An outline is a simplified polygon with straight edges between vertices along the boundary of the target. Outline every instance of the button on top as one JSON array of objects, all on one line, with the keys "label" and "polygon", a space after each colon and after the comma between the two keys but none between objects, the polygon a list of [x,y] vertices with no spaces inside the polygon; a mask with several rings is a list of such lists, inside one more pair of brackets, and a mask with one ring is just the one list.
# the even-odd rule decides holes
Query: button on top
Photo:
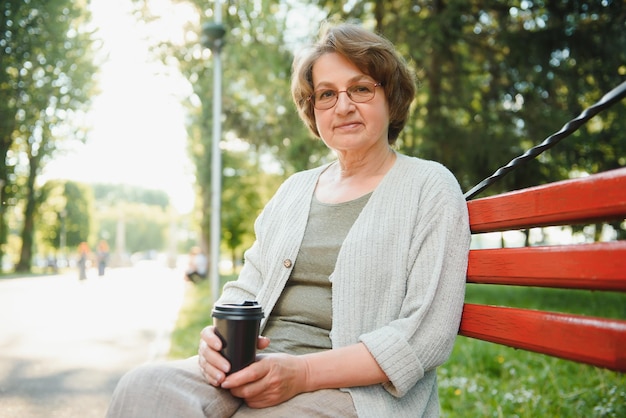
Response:
[{"label": "button on top", "polygon": [[290,268],[292,265],[292,261],[289,259],[285,259],[283,262],[283,266],[286,268]]}]

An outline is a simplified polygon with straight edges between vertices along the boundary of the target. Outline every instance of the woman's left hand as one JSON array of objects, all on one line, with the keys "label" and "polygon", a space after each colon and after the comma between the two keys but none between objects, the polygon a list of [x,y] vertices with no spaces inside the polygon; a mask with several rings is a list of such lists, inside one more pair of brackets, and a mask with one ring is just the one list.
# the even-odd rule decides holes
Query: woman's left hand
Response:
[{"label": "woman's left hand", "polygon": [[245,368],[227,377],[220,387],[228,389],[234,396],[244,399],[247,405],[252,408],[262,408],[277,405],[307,390],[308,368],[306,360],[302,357],[284,354],[267,354],[257,356],[257,361]]}]

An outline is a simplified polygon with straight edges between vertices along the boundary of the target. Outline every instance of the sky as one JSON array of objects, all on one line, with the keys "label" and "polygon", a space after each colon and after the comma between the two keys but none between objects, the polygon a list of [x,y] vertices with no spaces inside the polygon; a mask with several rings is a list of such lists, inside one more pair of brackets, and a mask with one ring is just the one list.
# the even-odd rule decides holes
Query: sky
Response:
[{"label": "sky", "polygon": [[166,70],[150,56],[145,36],[180,36],[183,19],[189,18],[188,10],[171,4],[169,0],[152,0],[164,17],[151,27],[136,21],[129,13],[131,0],[91,0],[92,17],[103,43],[102,53],[108,56],[98,75],[101,94],[94,98],[86,119],[90,128],[85,144],[77,144],[48,164],[41,175],[44,180],[58,178],[90,183],[125,184],[166,191],[178,213],[188,213],[194,205],[194,169],[188,157],[184,109],[180,102],[190,91],[190,86],[182,77]]}]

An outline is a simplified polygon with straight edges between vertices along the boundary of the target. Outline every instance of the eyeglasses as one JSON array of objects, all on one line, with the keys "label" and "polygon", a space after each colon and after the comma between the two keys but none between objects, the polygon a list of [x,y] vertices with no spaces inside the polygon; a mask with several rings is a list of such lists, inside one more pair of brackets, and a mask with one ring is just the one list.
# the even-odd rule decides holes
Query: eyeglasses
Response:
[{"label": "eyeglasses", "polygon": [[359,82],[349,86],[346,90],[340,91],[328,88],[325,88],[314,91],[312,95],[308,98],[316,109],[321,110],[326,110],[332,108],[338,102],[339,93],[345,92],[350,99],[351,100],[356,103],[364,103],[372,100],[375,96],[376,87],[382,86],[382,83]]}]

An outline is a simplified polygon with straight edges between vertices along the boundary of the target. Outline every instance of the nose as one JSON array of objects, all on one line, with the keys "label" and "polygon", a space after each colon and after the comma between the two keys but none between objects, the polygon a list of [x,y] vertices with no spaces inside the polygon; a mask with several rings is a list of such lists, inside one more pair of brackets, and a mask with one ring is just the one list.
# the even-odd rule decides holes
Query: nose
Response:
[{"label": "nose", "polygon": [[[335,105],[335,111],[339,113],[344,113],[348,111],[353,107],[354,103],[350,98],[347,92],[345,91],[339,91],[338,94],[337,98],[337,102]],[[344,95],[341,94],[344,93]]]}]

